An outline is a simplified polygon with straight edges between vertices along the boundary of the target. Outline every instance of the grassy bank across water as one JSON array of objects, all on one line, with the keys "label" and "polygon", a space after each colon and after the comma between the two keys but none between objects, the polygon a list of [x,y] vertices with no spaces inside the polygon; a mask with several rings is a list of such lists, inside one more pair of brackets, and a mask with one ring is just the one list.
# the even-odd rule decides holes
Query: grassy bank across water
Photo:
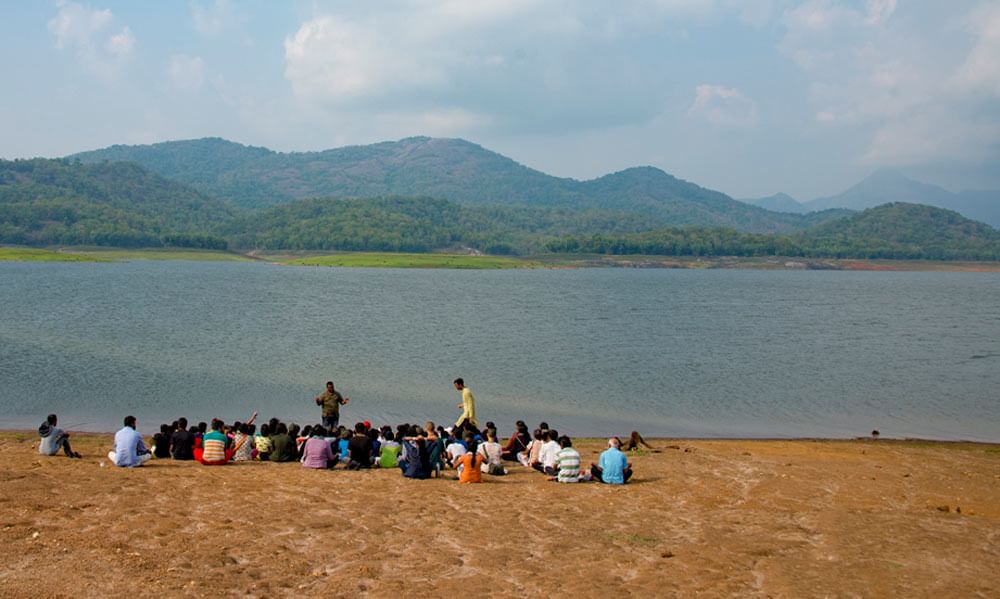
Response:
[{"label": "grassy bank across water", "polygon": [[356,267],[373,268],[435,268],[458,269],[492,269],[537,268],[544,265],[540,262],[520,258],[430,253],[426,254],[402,253],[346,253],[305,257],[282,261],[283,264],[298,266]]},{"label": "grassy bank across water", "polygon": [[104,262],[108,260],[92,256],[71,254],[43,249],[25,248],[12,248],[0,247],[0,261],[29,262]]},{"label": "grassy bank across water", "polygon": [[70,255],[109,261],[152,260],[223,261],[250,261],[253,259],[244,255],[230,251],[176,248],[151,248],[129,249],[103,248],[68,248],[60,252]]}]

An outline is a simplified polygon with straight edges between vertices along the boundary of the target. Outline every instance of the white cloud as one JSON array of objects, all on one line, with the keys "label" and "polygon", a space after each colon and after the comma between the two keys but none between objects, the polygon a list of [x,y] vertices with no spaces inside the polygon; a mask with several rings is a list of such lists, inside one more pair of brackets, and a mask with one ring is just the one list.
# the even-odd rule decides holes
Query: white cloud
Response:
[{"label": "white cloud", "polygon": [[737,89],[719,85],[703,84],[696,87],[694,100],[688,111],[688,117],[702,118],[714,125],[725,126],[751,126],[757,124],[758,116],[756,103]]},{"label": "white cloud", "polygon": [[[1000,4],[983,3],[963,19],[972,49],[964,56],[947,55],[928,42],[924,31],[913,31],[905,21],[891,20],[898,3],[894,0],[868,0],[864,11],[823,0],[810,0],[785,13],[786,34],[780,46],[782,51],[799,65],[811,81],[810,96],[815,108],[815,120],[819,126],[854,127],[858,132],[870,131],[868,143],[856,160],[867,166],[908,166],[980,160],[994,153],[1000,144],[1000,113],[996,108],[1000,92]],[[949,32],[943,26],[936,33]]]},{"label": "white cloud", "polygon": [[59,1],[57,13],[47,24],[48,30],[55,38],[56,49],[73,51],[81,65],[100,76],[107,77],[113,76],[115,71],[132,53],[136,44],[136,37],[127,25],[116,33],[109,31],[115,18],[109,9],[96,9],[74,2]]},{"label": "white cloud", "polygon": [[889,19],[896,10],[897,0],[867,0],[867,10],[865,19],[865,23],[869,25],[880,25]]},{"label": "white cloud", "polygon": [[217,0],[210,6],[206,6],[196,0],[191,3],[192,19],[195,30],[206,36],[216,36],[230,26],[236,18],[231,3],[227,0]]},{"label": "white cloud", "polygon": [[175,86],[181,89],[197,89],[201,87],[205,81],[205,77],[203,60],[199,57],[180,54],[176,54],[171,56],[167,69],[168,75]]}]

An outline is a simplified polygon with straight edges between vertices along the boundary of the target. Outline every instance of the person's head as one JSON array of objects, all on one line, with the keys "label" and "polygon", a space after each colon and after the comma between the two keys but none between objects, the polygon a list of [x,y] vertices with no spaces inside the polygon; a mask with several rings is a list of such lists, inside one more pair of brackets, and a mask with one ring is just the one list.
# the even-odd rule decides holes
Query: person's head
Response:
[{"label": "person's head", "polygon": [[327,381],[326,384],[326,388],[328,392],[333,393],[335,389],[334,388],[334,383],[331,381]]},{"label": "person's head", "polygon": [[[325,437],[326,433],[325,428],[321,426],[315,426],[310,429],[308,433],[308,437]],[[310,428],[309,426],[305,428]]]},{"label": "person's head", "polygon": [[538,429],[539,428],[543,430],[547,430],[550,428],[549,427],[548,423],[543,421],[544,422],[540,422]]},{"label": "person's head", "polygon": [[572,443],[569,437],[564,435],[564,436],[559,437],[558,442],[561,448],[567,448],[572,447]]},{"label": "person's head", "polygon": [[523,434],[528,434],[529,430],[525,423],[519,421],[517,428],[518,433]]},{"label": "person's head", "polygon": [[272,432],[276,430],[279,420],[278,418],[271,418],[268,422],[269,427]]},{"label": "person's head", "polygon": [[417,425],[411,425],[410,436],[426,436],[426,431],[425,431]]},{"label": "person's head", "polygon": [[388,442],[392,442],[395,440],[395,436],[393,432],[390,430],[383,433],[384,438]]},{"label": "person's head", "polygon": [[436,429],[434,422],[430,421],[426,421],[424,429],[428,432],[435,432],[435,427]]},{"label": "person's head", "polygon": [[351,431],[345,428],[341,427],[339,437],[342,439],[347,440],[351,439],[353,435]]},{"label": "person's head", "polygon": [[475,439],[475,437],[471,431],[466,431],[463,436],[463,440],[469,452],[474,454],[476,452],[477,446]]},{"label": "person's head", "polygon": [[271,430],[269,423],[262,423],[260,429],[260,434],[265,437],[270,436]]},{"label": "person's head", "polygon": [[519,431],[522,427],[526,427],[526,423],[522,420],[517,420],[515,424],[515,428]]},{"label": "person's head", "polygon": [[250,435],[253,433],[252,429],[252,425],[250,425],[245,423],[240,426],[239,432],[244,435]]},{"label": "person's head", "polygon": [[613,437],[608,440],[608,444],[609,448],[619,449],[617,448],[619,448],[621,444],[620,440],[616,437]]},{"label": "person's head", "polygon": [[361,422],[357,422],[354,428],[355,433],[359,435],[364,435],[366,434],[366,430],[365,425]]},{"label": "person's head", "polygon": [[553,429],[552,429],[548,431],[548,436],[549,440],[554,441],[555,441],[559,438],[559,434],[557,430]]},{"label": "person's head", "polygon": [[544,440],[544,434],[543,430],[539,428],[540,429],[535,429],[533,433],[533,437],[535,440],[542,441]]},{"label": "person's head", "polygon": [[496,442],[497,436],[496,430],[492,428],[488,428],[487,430],[487,434],[486,434],[488,441],[492,442]]},{"label": "person's head", "polygon": [[192,425],[188,430],[189,433],[193,435],[198,434],[199,431],[197,426]]},{"label": "person's head", "polygon": [[277,425],[276,430],[276,434],[283,435],[287,435],[288,433],[288,428],[286,424],[284,423],[279,422]]},{"label": "person's head", "polygon": [[125,427],[129,427],[135,429],[136,427],[136,419],[133,415],[128,415],[123,419],[123,423]]},{"label": "person's head", "polygon": [[312,425],[306,425],[302,430],[300,436],[305,437],[313,436],[311,435],[312,429],[315,427]]},{"label": "person's head", "polygon": [[160,433],[165,435],[169,433],[170,433],[171,429],[170,425],[166,424],[161,424],[160,429]]},{"label": "person's head", "polygon": [[245,425],[249,430],[250,431],[246,434],[254,434],[256,431],[256,425],[254,424],[248,424],[250,425]]},{"label": "person's head", "polygon": [[380,432],[376,429],[369,428],[367,432],[367,436],[374,442],[379,441]]},{"label": "person's head", "polygon": [[187,430],[188,428],[188,422],[186,418],[182,417],[177,420],[177,426],[178,430]]},{"label": "person's head", "polygon": [[300,429],[299,425],[293,423],[288,426],[288,434],[293,437],[297,437],[299,435]]},{"label": "person's head", "polygon": [[46,420],[49,425],[56,425],[57,423],[57,415],[55,414],[49,414],[46,419]]},{"label": "person's head", "polygon": [[495,430],[497,428],[494,422],[490,421],[487,421],[484,426],[484,430],[493,429]]},{"label": "person's head", "polygon": [[463,378],[459,377],[454,380],[453,383],[456,389],[460,390],[464,389],[464,382]]},{"label": "person's head", "polygon": [[169,427],[171,431],[175,431],[180,430],[179,424],[179,420],[176,420],[171,423]]},{"label": "person's head", "polygon": [[204,434],[207,430],[207,423],[203,421],[198,423],[197,427],[199,433]]},{"label": "person's head", "polygon": [[221,432],[224,425],[223,421],[219,419],[213,419],[211,422],[211,427],[213,431]]}]

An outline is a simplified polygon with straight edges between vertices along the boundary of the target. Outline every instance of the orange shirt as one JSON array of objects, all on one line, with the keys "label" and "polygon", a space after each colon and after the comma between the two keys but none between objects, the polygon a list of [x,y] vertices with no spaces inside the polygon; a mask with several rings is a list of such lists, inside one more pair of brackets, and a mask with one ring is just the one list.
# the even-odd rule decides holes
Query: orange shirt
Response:
[{"label": "orange shirt", "polygon": [[481,454],[477,452],[474,456],[472,453],[466,453],[458,459],[457,464],[462,466],[459,478],[460,483],[482,483],[481,472],[481,466],[484,460]]}]

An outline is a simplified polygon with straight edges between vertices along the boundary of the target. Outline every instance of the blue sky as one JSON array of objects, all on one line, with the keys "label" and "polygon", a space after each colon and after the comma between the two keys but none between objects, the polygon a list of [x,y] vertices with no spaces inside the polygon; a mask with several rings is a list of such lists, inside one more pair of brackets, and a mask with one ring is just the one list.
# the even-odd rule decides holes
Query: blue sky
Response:
[{"label": "blue sky", "polygon": [[284,151],[316,150],[421,135],[463,137],[553,175],[587,178],[646,163],[739,198],[787,192],[802,200],[838,192],[879,168],[897,168],[913,177],[953,189],[1000,188],[1000,0],[637,0],[619,3],[549,0],[388,0],[380,2],[267,2],[263,1],[125,2],[5,2],[1,24],[0,157],[58,156],[105,146],[213,136]]}]

